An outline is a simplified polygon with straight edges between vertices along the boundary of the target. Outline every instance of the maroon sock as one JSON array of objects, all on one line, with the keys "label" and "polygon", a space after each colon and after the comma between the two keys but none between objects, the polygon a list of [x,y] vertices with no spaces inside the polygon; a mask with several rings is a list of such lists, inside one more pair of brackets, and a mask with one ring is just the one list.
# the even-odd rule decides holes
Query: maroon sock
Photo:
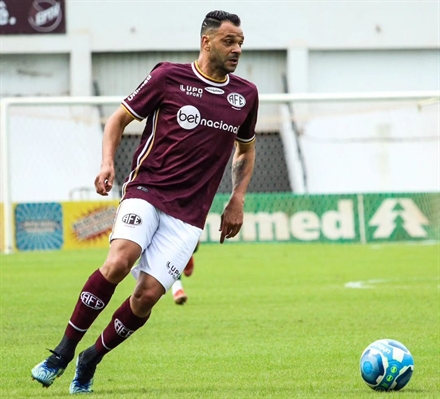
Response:
[{"label": "maroon sock", "polygon": [[110,300],[114,292],[117,285],[110,282],[104,277],[98,269],[91,275],[85,284],[81,292],[76,305],[64,334],[70,339],[79,342],[97,317],[106,306]]},{"label": "maroon sock", "polygon": [[136,316],[133,312],[130,306],[130,296],[115,312],[110,323],[109,324],[95,343],[95,347],[98,353],[102,356],[109,352],[128,338],[137,330],[146,323],[150,315],[143,318]]}]

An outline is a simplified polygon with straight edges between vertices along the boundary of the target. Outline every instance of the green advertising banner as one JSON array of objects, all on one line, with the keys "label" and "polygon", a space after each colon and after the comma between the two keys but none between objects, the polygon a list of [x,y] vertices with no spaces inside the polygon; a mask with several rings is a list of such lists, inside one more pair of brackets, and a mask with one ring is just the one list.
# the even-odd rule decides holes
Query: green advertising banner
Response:
[{"label": "green advertising banner", "polygon": [[363,196],[363,206],[365,222],[365,242],[402,241],[440,240],[440,193],[426,193],[422,194],[414,193],[410,194],[369,194]]},{"label": "green advertising banner", "polygon": [[[237,242],[270,242],[375,243],[404,241],[415,241],[440,240],[440,193],[351,194],[343,195],[295,195],[290,193],[250,194],[246,195],[244,224],[238,236],[228,241]],[[108,248],[108,239],[117,202],[66,202],[56,203],[14,204],[14,212],[15,248],[20,251],[39,250],[53,250],[85,247]],[[218,242],[220,237],[219,230],[222,212],[230,196],[220,194],[215,197],[201,237],[201,242]]]},{"label": "green advertising banner", "polygon": [[[248,194],[246,198],[245,211],[245,221],[239,236],[231,241],[246,242],[280,241],[303,242],[365,243],[391,241],[440,240],[439,225],[440,193],[329,195],[295,195],[287,193],[285,194]],[[217,195],[208,216],[202,240],[210,242],[218,240],[221,213],[228,200],[229,195]]]},{"label": "green advertising banner", "polygon": [[[358,214],[356,210],[357,204],[356,195],[330,196],[322,196],[314,195],[298,196],[290,194],[250,194],[246,197],[245,210],[245,221],[239,236],[235,241],[280,241],[311,242],[315,241],[324,242],[360,242]],[[219,195],[215,199],[206,223],[205,230],[208,241],[217,241],[221,212],[229,197]]]}]

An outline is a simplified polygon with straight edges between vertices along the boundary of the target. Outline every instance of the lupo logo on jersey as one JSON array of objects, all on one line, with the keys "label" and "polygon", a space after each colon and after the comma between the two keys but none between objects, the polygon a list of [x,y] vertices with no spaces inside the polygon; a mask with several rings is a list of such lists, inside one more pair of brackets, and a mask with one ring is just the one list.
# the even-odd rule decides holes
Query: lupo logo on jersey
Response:
[{"label": "lupo logo on jersey", "polygon": [[179,109],[177,113],[177,122],[182,128],[186,130],[190,130],[195,128],[200,125],[234,133],[237,134],[240,126],[236,126],[230,125],[222,121],[217,121],[209,120],[202,118],[199,110],[195,107],[191,105],[186,105]]},{"label": "lupo logo on jersey", "polygon": [[188,95],[201,98],[203,95],[203,89],[187,85],[180,85],[180,89],[181,91],[186,93],[186,95]]}]

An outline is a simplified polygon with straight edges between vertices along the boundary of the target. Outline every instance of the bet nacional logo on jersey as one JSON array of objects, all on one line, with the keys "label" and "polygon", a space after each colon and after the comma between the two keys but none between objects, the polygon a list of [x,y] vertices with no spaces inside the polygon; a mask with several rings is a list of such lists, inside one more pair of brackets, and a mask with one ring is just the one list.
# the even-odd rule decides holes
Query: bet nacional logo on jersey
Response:
[{"label": "bet nacional logo on jersey", "polygon": [[181,127],[186,130],[191,130],[195,128],[200,125],[234,133],[236,135],[240,127],[240,126],[229,125],[223,121],[215,121],[209,120],[202,118],[199,110],[195,106],[189,105],[181,107],[177,113],[177,121],[180,126]]}]

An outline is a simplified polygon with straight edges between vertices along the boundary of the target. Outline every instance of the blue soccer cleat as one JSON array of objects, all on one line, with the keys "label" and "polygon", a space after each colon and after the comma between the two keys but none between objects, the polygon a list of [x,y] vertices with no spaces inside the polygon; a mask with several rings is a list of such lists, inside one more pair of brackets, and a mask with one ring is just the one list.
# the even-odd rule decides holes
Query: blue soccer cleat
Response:
[{"label": "blue soccer cleat", "polygon": [[89,365],[81,362],[81,357],[82,353],[80,353],[77,359],[76,364],[76,368],[75,375],[70,385],[69,390],[70,394],[91,393],[94,391],[92,389],[93,385],[93,379],[96,368],[96,365]]},{"label": "blue soccer cleat", "polygon": [[64,372],[67,366],[67,362],[60,356],[54,352],[50,350],[52,353],[52,355],[42,362],[36,365],[31,371],[32,378],[42,384],[42,386],[47,388],[52,385],[56,378],[61,376]]}]

